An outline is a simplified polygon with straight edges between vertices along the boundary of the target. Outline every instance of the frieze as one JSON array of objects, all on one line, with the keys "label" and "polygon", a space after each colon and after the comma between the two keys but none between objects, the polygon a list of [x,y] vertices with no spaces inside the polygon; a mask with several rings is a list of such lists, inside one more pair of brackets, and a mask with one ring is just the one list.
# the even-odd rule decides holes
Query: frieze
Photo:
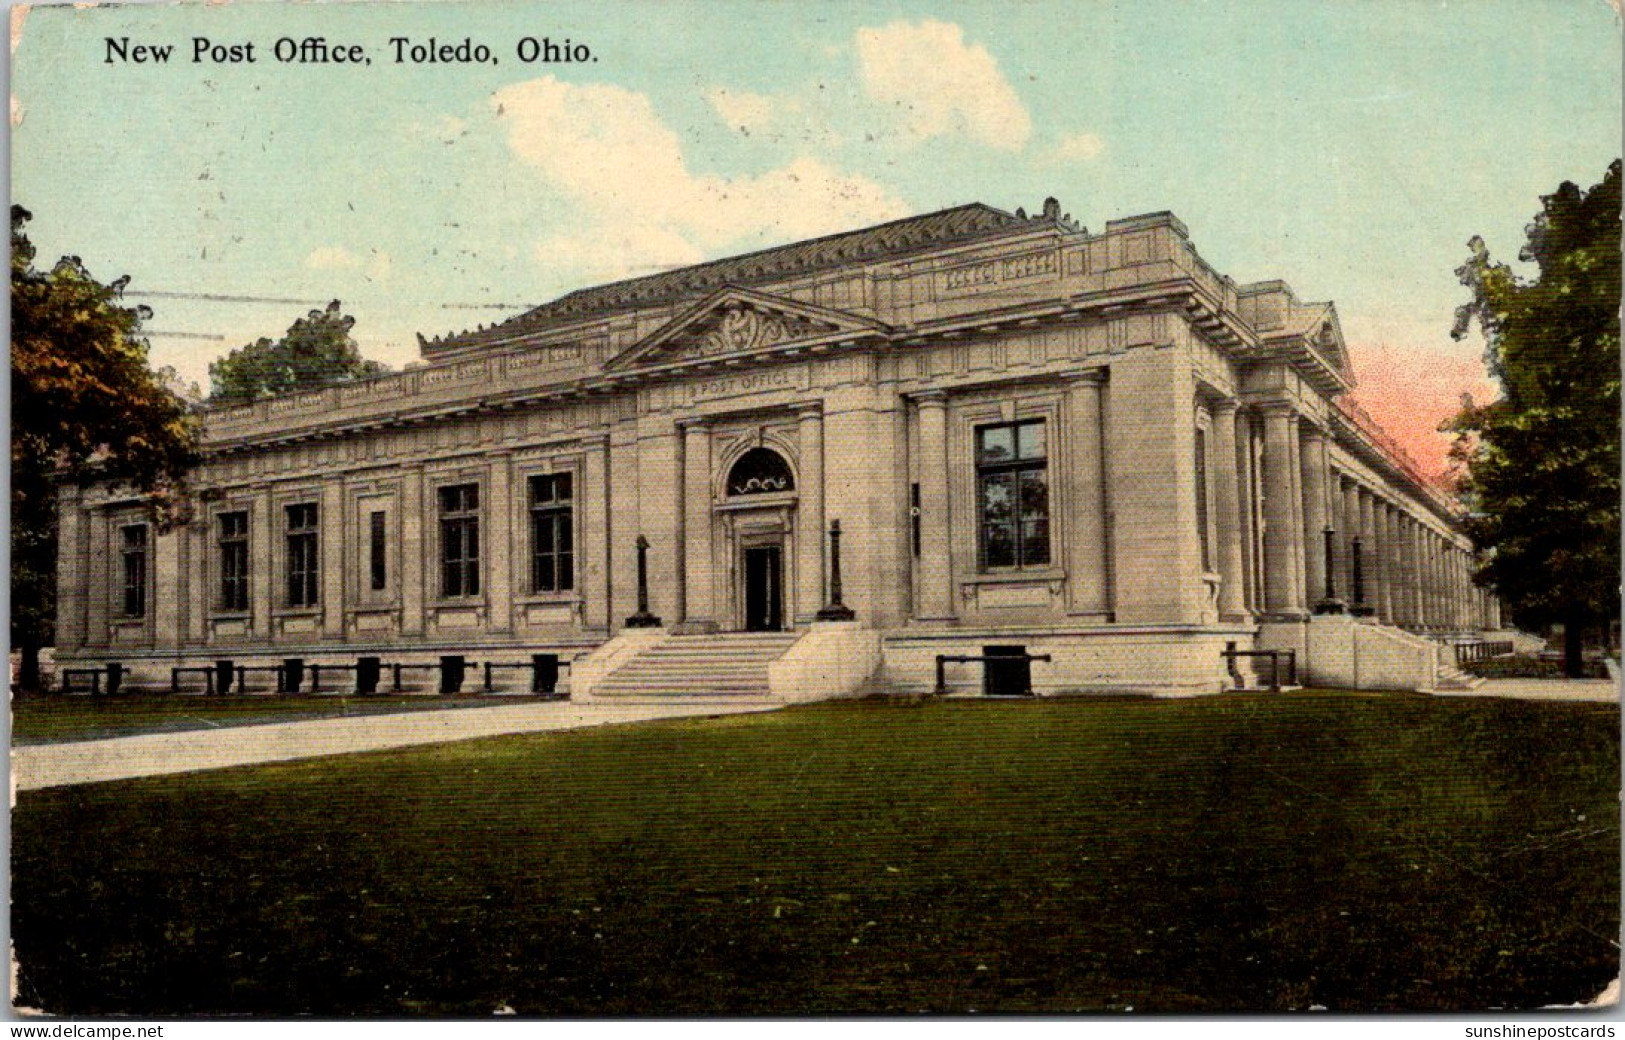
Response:
[{"label": "frieze", "polygon": [[425,388],[446,385],[462,384],[484,380],[489,376],[489,366],[486,359],[423,369],[419,371],[420,385]]},{"label": "frieze", "polygon": [[749,394],[806,387],[808,370],[803,364],[769,369],[652,388],[650,398],[654,409],[679,408],[695,403]]}]

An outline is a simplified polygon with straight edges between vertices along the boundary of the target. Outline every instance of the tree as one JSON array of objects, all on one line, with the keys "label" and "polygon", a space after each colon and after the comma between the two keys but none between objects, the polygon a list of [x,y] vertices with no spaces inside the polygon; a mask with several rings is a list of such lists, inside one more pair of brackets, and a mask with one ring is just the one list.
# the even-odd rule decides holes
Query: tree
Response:
[{"label": "tree", "polygon": [[1586,191],[1567,181],[1543,200],[1543,209],[1526,228],[1527,242],[1518,258],[1537,267],[1535,277],[1527,278],[1492,257],[1480,237],[1469,242],[1473,254],[1457,272],[1472,298],[1458,309],[1453,335],[1460,340],[1475,323],[1486,335],[1488,368],[1501,386],[1502,398],[1483,407],[1466,406],[1449,426],[1459,434],[1454,455],[1463,466],[1459,486],[1474,513],[1468,527],[1485,557],[1476,580],[1497,593],[1519,626],[1537,629],[1558,622],[1564,626],[1566,675],[1580,675],[1583,631],[1618,616],[1620,564],[1620,391],[1621,163],[1615,160],[1601,182]]},{"label": "tree", "polygon": [[241,403],[296,390],[309,389],[381,374],[389,370],[383,364],[363,358],[349,333],[356,320],[342,313],[340,301],[334,299],[324,310],[313,310],[293,324],[279,341],[261,338],[254,343],[238,349],[210,366],[211,403]]},{"label": "tree", "polygon": [[55,622],[58,489],[63,483],[97,481],[130,486],[148,496],[160,527],[185,521],[185,476],[196,460],[197,423],[175,391],[150,369],[140,327],[150,312],[121,302],[127,277],[102,285],[76,257],[65,257],[48,273],[33,268],[35,251],[23,228],[32,215],[15,204],[11,211],[12,272],[11,640],[22,656],[20,689],[39,689],[39,649],[51,641]]}]

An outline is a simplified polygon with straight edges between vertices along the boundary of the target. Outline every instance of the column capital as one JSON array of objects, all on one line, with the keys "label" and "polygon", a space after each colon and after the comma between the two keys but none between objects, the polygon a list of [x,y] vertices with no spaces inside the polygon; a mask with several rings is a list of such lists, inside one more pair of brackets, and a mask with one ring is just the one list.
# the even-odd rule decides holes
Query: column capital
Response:
[{"label": "column capital", "polygon": [[945,406],[948,394],[944,391],[939,389],[931,389],[910,394],[908,398],[920,407],[931,406],[936,407]]},{"label": "column capital", "polygon": [[1227,396],[1223,396],[1210,400],[1208,408],[1215,419],[1226,418],[1233,418],[1241,406],[1237,399]]},{"label": "column capital", "polygon": [[1299,415],[1298,409],[1291,402],[1278,400],[1266,400],[1264,401],[1253,402],[1253,407],[1257,413],[1267,419],[1276,418],[1293,418]]},{"label": "column capital", "polygon": [[711,420],[707,417],[688,417],[677,419],[675,424],[678,429],[686,433],[703,433],[708,431]]},{"label": "column capital", "polygon": [[823,404],[821,400],[796,406],[793,413],[799,421],[804,422],[823,419]]}]

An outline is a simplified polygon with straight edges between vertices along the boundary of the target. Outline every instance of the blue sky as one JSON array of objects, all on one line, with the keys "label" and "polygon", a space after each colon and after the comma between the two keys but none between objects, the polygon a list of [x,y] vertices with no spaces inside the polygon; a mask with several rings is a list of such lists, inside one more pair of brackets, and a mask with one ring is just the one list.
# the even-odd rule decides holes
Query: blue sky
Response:
[{"label": "blue sky", "polygon": [[[1034,210],[1050,194],[1086,226],[1153,209],[1177,212],[1207,260],[1241,281],[1283,277],[1305,298],[1336,300],[1373,412],[1424,455],[1444,441],[1426,434],[1463,391],[1484,392],[1478,344],[1449,341],[1450,313],[1463,294],[1452,275],[1474,233],[1510,258],[1541,195],[1565,179],[1593,184],[1620,150],[1620,25],[1603,0],[1400,1],[1080,3],[266,3],[35,8],[13,37],[13,197],[35,213],[30,232],[44,259],[79,254],[99,277],[132,276],[131,295],[153,307],[152,331],[208,338],[153,337],[153,358],[203,382],[209,359],[259,336],[276,336],[302,311],[336,296],[355,317],[363,352],[398,366],[415,358],[415,337],[493,321],[579,286],[970,201]],[[395,64],[390,37],[488,44],[496,65]],[[279,64],[270,51],[280,37],[362,44],[371,66]],[[526,36],[588,45],[597,61],[551,65],[518,61],[515,45]],[[192,64],[193,37],[256,44],[257,64]],[[177,46],[170,63],[105,62],[107,37]],[[208,295],[295,301],[247,304],[197,298]]]}]

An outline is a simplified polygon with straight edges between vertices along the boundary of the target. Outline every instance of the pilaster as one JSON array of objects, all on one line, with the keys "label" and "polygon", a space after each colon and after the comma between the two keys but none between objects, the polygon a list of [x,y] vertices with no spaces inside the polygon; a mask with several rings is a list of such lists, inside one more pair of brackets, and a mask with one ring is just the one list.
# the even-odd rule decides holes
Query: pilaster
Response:
[{"label": "pilaster", "polygon": [[718,630],[714,601],[712,507],[711,439],[709,426],[703,421],[692,420],[678,423],[683,432],[683,488],[685,596],[682,630],[689,633]]},{"label": "pilaster", "polygon": [[511,451],[502,450],[490,453],[485,491],[486,501],[483,511],[486,527],[482,532],[484,556],[486,601],[489,605],[487,625],[490,631],[499,634],[509,633],[513,630],[514,498]]},{"label": "pilaster", "polygon": [[948,620],[954,616],[951,579],[952,565],[948,515],[949,501],[947,459],[946,395],[940,391],[929,391],[915,397],[919,426],[920,457],[919,461],[921,548],[918,567],[919,585],[916,596],[916,617],[922,620]]},{"label": "pilaster", "polygon": [[797,504],[796,561],[797,589],[795,600],[797,622],[808,622],[824,603],[824,457],[823,416],[821,406],[809,406],[798,411],[798,452],[800,459]]},{"label": "pilaster", "polygon": [[322,631],[325,639],[342,640],[344,633],[345,607],[345,561],[353,555],[347,552],[345,543],[344,488],[338,479],[332,479],[322,485],[319,495],[319,558],[321,562],[320,593]]},{"label": "pilaster", "polygon": [[400,529],[401,535],[400,562],[401,631],[404,636],[419,636],[424,632],[425,566],[428,554],[432,549],[432,539],[426,537],[424,476],[421,464],[407,466],[401,481],[400,507]]}]

